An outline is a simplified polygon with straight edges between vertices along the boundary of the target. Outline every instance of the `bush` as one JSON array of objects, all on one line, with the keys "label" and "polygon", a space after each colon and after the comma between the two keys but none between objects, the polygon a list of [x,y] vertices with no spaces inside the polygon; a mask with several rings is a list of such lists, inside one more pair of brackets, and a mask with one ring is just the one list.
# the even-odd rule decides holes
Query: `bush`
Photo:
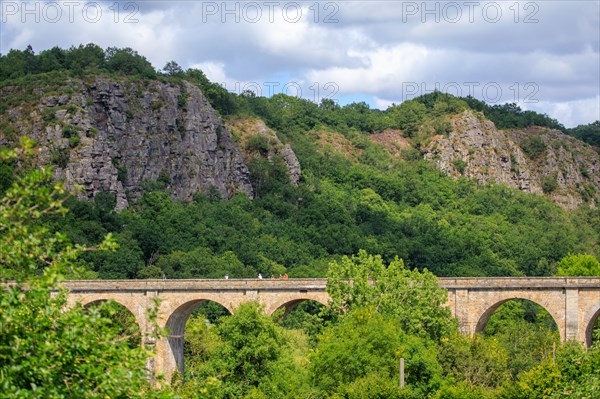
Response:
[{"label": "bush", "polygon": [[553,192],[558,188],[558,184],[557,180],[555,176],[542,176],[541,179],[541,183],[542,189],[545,194],[548,194]]},{"label": "bush", "polygon": [[[58,285],[66,272],[80,278],[74,260],[88,248],[70,244],[64,235],[52,233],[44,224],[42,216],[50,214],[63,215],[67,211],[61,199],[66,194],[61,183],[51,184],[52,174],[50,168],[35,169],[26,175],[18,178],[0,199],[0,260],[0,275],[3,280],[7,278],[16,279],[16,284],[0,288],[0,325],[2,329],[0,336],[0,372],[1,378],[0,398],[22,399],[61,398],[174,398],[168,392],[156,390],[150,385],[145,365],[150,352],[149,348],[140,346],[140,338],[133,329],[126,330],[106,316],[119,316],[118,310],[111,304],[105,303],[86,309],[80,305],[67,307],[67,292]],[[12,160],[17,157],[17,151],[5,151],[0,154],[0,161]],[[31,141],[24,140],[19,152],[32,156]],[[98,249],[114,249],[114,242],[107,236]],[[125,318],[131,319],[133,315],[127,314]]]},{"label": "bush", "polygon": [[262,156],[266,156],[270,148],[269,138],[263,135],[257,134],[249,137],[246,142],[246,149],[251,152],[258,153]]},{"label": "bush", "polygon": [[62,131],[63,137],[68,139],[69,144],[70,148],[76,148],[80,141],[80,138],[78,128],[72,125],[68,125],[64,127]]},{"label": "bush", "polygon": [[70,153],[68,148],[56,148],[51,151],[51,163],[64,169],[67,165],[69,163],[70,157]]},{"label": "bush", "polygon": [[539,137],[532,137],[527,139],[521,143],[521,148],[530,159],[534,160],[538,158],[541,154],[545,152],[546,146],[543,140]]},{"label": "bush", "polygon": [[458,158],[453,161],[453,164],[456,170],[462,175],[464,175],[465,169],[466,171],[467,164],[465,161],[459,158]]}]

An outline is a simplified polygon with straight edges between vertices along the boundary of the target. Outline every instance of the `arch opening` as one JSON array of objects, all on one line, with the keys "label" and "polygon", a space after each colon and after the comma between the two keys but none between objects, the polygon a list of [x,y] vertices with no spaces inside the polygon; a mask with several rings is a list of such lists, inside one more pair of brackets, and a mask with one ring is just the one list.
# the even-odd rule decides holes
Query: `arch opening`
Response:
[{"label": "arch opening", "polygon": [[272,313],[273,316],[281,319],[281,322],[285,325],[286,320],[290,317],[298,316],[302,314],[307,314],[316,315],[320,313],[322,309],[326,307],[326,305],[317,300],[306,298],[298,298],[284,303],[277,308]]},{"label": "arch opening", "polygon": [[[487,334],[494,334],[502,325],[504,321],[513,320],[521,320],[533,324],[547,327],[558,332],[558,327],[554,318],[546,308],[538,303],[524,298],[509,298],[497,302],[488,308],[479,318],[475,332],[480,333],[487,332]],[[488,331],[488,324],[493,331]]]},{"label": "arch opening", "polygon": [[204,299],[200,299],[190,301],[180,306],[171,314],[166,323],[165,327],[168,331],[168,343],[172,354],[176,369],[179,372],[183,375],[185,368],[185,329],[191,316],[194,316],[195,320],[201,320],[205,325],[216,324],[220,317],[231,314],[230,310],[218,302]]},{"label": "arch opening", "polygon": [[600,344],[600,307],[593,315],[590,320],[586,329],[585,334],[585,346],[588,348],[595,344]]},{"label": "arch opening", "polygon": [[130,348],[135,348],[140,346],[142,342],[142,338],[141,329],[135,316],[127,307],[113,300],[100,299],[88,303],[82,306],[88,311],[97,310],[101,316],[110,320],[114,323],[117,330],[117,336],[122,339],[125,340]]},{"label": "arch opening", "polygon": [[309,342],[316,343],[316,335],[322,331],[326,319],[328,319],[327,313],[322,311],[327,307],[317,300],[307,299],[297,299],[288,302],[280,306],[273,314],[274,319],[282,326],[287,329],[301,331],[309,337]]},{"label": "arch opening", "polygon": [[553,356],[556,345],[560,343],[561,338],[558,326],[554,318],[546,308],[539,304],[530,300],[519,298],[512,298],[499,301],[487,309],[480,318],[475,331],[487,337],[493,337],[508,356],[508,367],[513,378],[523,371],[528,370],[540,363],[543,359]]}]

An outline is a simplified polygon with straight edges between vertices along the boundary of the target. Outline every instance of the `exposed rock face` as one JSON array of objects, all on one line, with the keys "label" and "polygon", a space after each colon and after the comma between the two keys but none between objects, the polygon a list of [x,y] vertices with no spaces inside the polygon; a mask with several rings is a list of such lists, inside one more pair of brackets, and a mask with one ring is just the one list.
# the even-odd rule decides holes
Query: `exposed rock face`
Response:
[{"label": "exposed rock face", "polygon": [[[466,111],[452,119],[452,130],[448,136],[434,136],[426,149],[425,158],[433,161],[442,171],[455,178],[463,176],[484,182],[493,181],[510,185],[527,192],[545,194],[564,208],[571,209],[584,202],[588,202],[593,205],[600,200],[600,157],[591,147],[580,141],[561,132],[544,128],[533,128],[522,130],[497,130],[492,122],[471,111]],[[531,149],[535,143],[537,148]]]},{"label": "exposed rock face", "polygon": [[299,161],[289,144],[285,144],[283,149],[282,156],[287,168],[290,179],[290,184],[297,186],[301,175],[301,166]]},{"label": "exposed rock face", "polygon": [[[88,83],[76,79],[67,83],[71,95],[44,96],[28,117],[21,121],[19,127],[20,133],[30,135],[41,144],[43,150],[38,161],[42,164],[54,164],[56,178],[64,180],[69,190],[81,185],[80,198],[94,198],[98,192],[111,192],[117,195],[117,209],[122,209],[141,194],[143,181],[159,181],[172,190],[175,199],[190,200],[195,193],[216,189],[224,199],[239,191],[253,197],[248,171],[238,147],[231,141],[230,134],[199,89],[186,81],[176,86],[158,81],[125,83],[99,77]],[[24,110],[18,108],[11,112],[23,117]]]},{"label": "exposed rock face", "polygon": [[[251,118],[239,119],[228,122],[228,127],[239,142],[242,149],[244,158],[247,163],[257,156],[267,158],[271,163],[276,162],[276,157],[281,157],[286,168],[290,184],[297,186],[301,175],[301,165],[289,144],[283,144],[274,131],[265,125],[263,120]],[[257,142],[256,138],[262,138]]]}]

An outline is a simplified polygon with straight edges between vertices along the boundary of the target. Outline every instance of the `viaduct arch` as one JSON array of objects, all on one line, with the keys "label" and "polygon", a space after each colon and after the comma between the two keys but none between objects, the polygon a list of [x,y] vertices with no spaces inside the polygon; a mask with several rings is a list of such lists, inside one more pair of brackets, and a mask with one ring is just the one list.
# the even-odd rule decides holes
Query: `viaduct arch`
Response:
[{"label": "viaduct arch", "polygon": [[[148,360],[147,366],[154,374],[163,373],[168,381],[175,370],[183,370],[183,336],[186,321],[194,308],[203,301],[212,301],[220,304],[231,313],[242,303],[252,301],[261,302],[265,307],[265,312],[270,314],[283,307],[289,308],[305,300],[311,300],[327,305],[329,299],[326,289],[326,279],[288,279],[282,280],[224,279],[220,280],[115,280],[69,281],[62,283],[69,290],[68,303],[72,306],[79,302],[84,305],[101,300],[114,300],[131,311],[139,325],[143,336],[143,344],[156,346],[156,356]],[[440,285],[448,291],[448,300],[446,304],[458,321],[460,331],[466,335],[482,331],[494,310],[503,303],[512,299],[527,299],[544,307],[554,318],[562,340],[577,340],[590,347],[593,324],[600,316],[600,277],[548,277],[526,278],[438,278]],[[148,318],[147,310],[157,305],[157,324],[171,330],[169,337],[156,341],[150,335],[154,327]]]}]

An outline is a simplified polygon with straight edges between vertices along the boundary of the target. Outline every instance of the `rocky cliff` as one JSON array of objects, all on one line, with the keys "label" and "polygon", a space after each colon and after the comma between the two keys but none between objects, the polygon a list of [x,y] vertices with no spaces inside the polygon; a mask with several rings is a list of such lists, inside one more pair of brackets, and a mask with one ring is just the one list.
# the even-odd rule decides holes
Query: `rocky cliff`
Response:
[{"label": "rocky cliff", "polygon": [[227,127],[232,133],[235,140],[240,144],[244,159],[247,163],[252,161],[254,157],[264,157],[271,163],[275,163],[280,159],[284,163],[289,179],[290,184],[297,186],[299,182],[301,174],[301,165],[294,152],[289,144],[284,145],[278,137],[275,131],[267,127],[263,120],[253,118],[239,118],[228,122]]},{"label": "rocky cliff", "polygon": [[444,172],[455,178],[463,176],[484,182],[493,181],[510,185],[524,191],[546,195],[566,209],[572,209],[585,202],[590,203],[593,207],[600,198],[600,156],[589,146],[578,140],[559,131],[543,128],[530,128],[523,130],[498,130],[493,123],[480,115],[469,110],[451,118],[452,130],[448,135],[435,135],[425,149],[425,158],[431,160]]},{"label": "rocky cliff", "polygon": [[[240,191],[253,196],[248,170],[237,146],[232,140],[228,130],[197,87],[185,81],[174,83],[166,81],[118,81],[113,78],[97,77],[90,80],[71,79],[61,84],[58,91],[38,88],[35,101],[23,102],[7,110],[2,116],[5,129],[0,131],[0,145],[5,145],[19,135],[26,134],[38,141],[41,151],[38,162],[42,164],[53,164],[56,178],[64,180],[68,188],[76,190],[80,198],[94,198],[98,192],[111,192],[117,195],[117,209],[122,209],[141,194],[144,182],[156,181],[172,190],[174,198],[188,200],[196,193],[216,189],[224,199]],[[16,87],[5,87],[0,90],[0,95],[15,95]]]}]

